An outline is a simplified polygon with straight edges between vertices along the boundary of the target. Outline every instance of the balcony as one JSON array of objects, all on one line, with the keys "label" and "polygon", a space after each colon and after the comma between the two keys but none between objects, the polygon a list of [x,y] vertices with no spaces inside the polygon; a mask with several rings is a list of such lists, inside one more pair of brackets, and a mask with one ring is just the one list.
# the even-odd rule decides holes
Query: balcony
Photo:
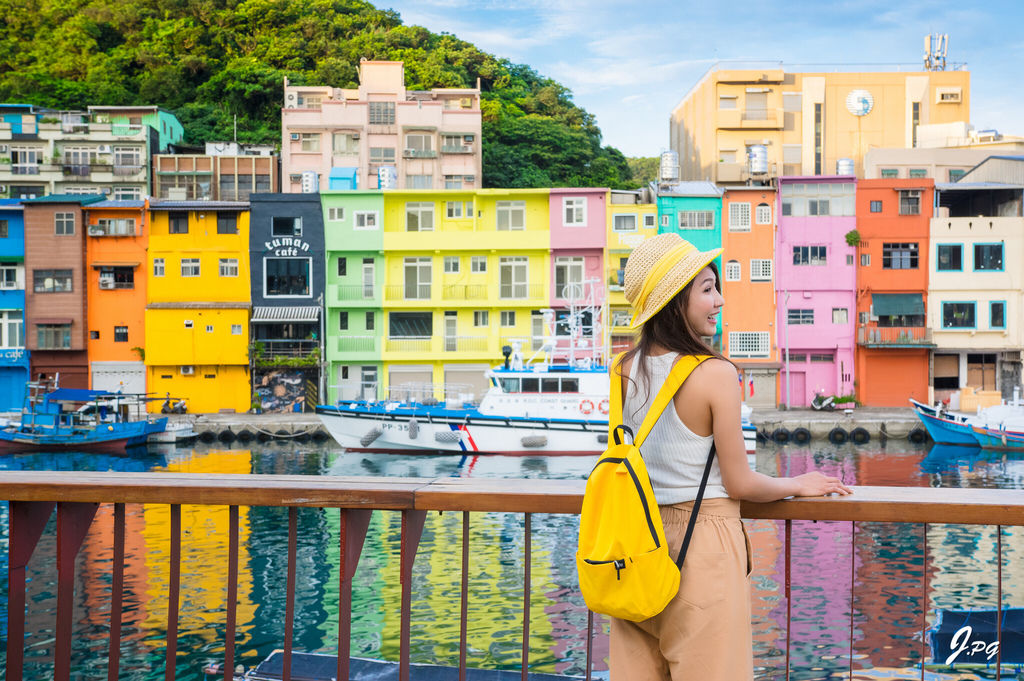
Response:
[{"label": "balcony", "polygon": [[859,325],[857,343],[866,347],[924,348],[934,347],[931,329],[927,327],[881,327],[873,325]]},{"label": "balcony", "polygon": [[543,286],[531,284],[501,284],[499,287],[499,299],[504,300],[536,300],[543,297]]},{"label": "balcony", "polygon": [[487,286],[480,284],[476,284],[464,285],[460,284],[458,285],[447,285],[442,288],[442,298],[446,301],[478,301],[487,299]]},{"label": "balcony", "polygon": [[13,175],[38,175],[40,172],[40,164],[36,163],[27,163],[23,164],[12,164],[11,167]]},{"label": "balcony", "polygon": [[475,149],[471,146],[461,145],[441,145],[441,153],[448,154],[473,154]]},{"label": "balcony", "polygon": [[111,134],[118,137],[132,137],[141,135],[146,126],[139,124],[122,124],[116,123],[111,125]]},{"label": "balcony", "polygon": [[139,174],[143,172],[145,166],[141,165],[121,165],[115,164],[112,169],[113,171],[113,175],[117,177],[131,177]]},{"label": "balcony", "polygon": [[88,235],[95,237],[106,237],[110,236],[117,237],[132,237],[136,236],[134,229],[129,229],[125,227],[94,224],[90,224],[87,229]]},{"label": "balcony", "polygon": [[437,152],[433,150],[421,150],[407,148],[403,150],[402,157],[408,159],[432,159],[437,157]]},{"label": "balcony", "polygon": [[361,335],[346,335],[337,337],[337,351],[340,353],[375,353],[377,350],[377,336]]},{"label": "balcony", "polygon": [[371,285],[357,284],[340,284],[332,286],[335,290],[334,300],[338,302],[364,301],[371,302],[375,299],[375,287]]},{"label": "balcony", "polygon": [[259,367],[267,367],[283,365],[294,366],[306,366],[315,367],[319,363],[320,355],[320,346],[319,341],[306,339],[300,340],[256,340],[251,347],[251,351],[254,364]]},{"label": "balcony", "polygon": [[458,352],[475,353],[488,352],[489,348],[489,338],[486,336],[446,336],[443,341],[443,351],[448,352]]},{"label": "balcony", "polygon": [[385,351],[390,352],[421,353],[427,353],[431,352],[432,338],[428,337],[410,337],[392,338],[390,337],[385,340]]},{"label": "balcony", "polygon": [[624,269],[618,269],[614,268],[608,270],[608,291],[622,291],[624,286]]},{"label": "balcony", "polygon": [[389,285],[385,287],[385,300],[390,301],[427,302],[431,300],[431,284],[410,284],[408,285]]}]

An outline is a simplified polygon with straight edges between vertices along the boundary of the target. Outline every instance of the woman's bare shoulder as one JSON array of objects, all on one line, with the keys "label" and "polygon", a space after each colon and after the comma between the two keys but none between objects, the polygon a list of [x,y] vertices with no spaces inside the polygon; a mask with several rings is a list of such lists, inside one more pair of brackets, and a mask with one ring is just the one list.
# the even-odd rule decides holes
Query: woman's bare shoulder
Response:
[{"label": "woman's bare shoulder", "polygon": [[736,367],[730,362],[726,360],[713,357],[704,361],[694,370],[693,375],[699,382],[715,382],[729,380],[736,383],[738,374]]}]

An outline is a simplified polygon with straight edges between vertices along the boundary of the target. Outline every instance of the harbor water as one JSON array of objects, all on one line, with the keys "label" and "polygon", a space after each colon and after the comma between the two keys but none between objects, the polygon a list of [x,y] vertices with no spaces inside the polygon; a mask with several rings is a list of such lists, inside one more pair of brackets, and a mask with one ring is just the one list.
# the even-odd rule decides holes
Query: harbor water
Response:
[{"label": "harbor water", "polygon": [[[874,670],[881,679],[933,659],[920,631],[933,623],[938,608],[990,609],[996,607],[996,527],[904,524],[794,521],[792,530],[790,679],[848,679],[849,670]],[[124,457],[84,454],[9,455],[0,459],[0,469],[436,477],[585,478],[593,457],[440,456],[346,452],[330,445],[273,442],[251,446],[198,445]],[[794,475],[813,469],[841,476],[848,484],[1024,489],[1024,461],[1014,456],[955,448],[931,448],[890,441],[885,449],[876,442],[863,447],[813,442],[809,447],[762,445],[752,463],[765,474]],[[522,627],[523,515],[481,512],[472,515],[468,665],[518,670]],[[587,614],[575,585],[576,516],[538,514],[533,517],[530,662],[532,671],[584,674]],[[166,505],[128,505],[121,680],[138,681],[164,679],[170,513]],[[200,680],[205,662],[223,659],[228,535],[228,508],[184,506],[177,680]],[[241,508],[237,658],[249,668],[283,644],[288,509]],[[462,513],[429,513],[413,572],[412,662],[458,664]],[[398,660],[400,513],[377,511],[373,516],[353,587],[352,655]],[[295,650],[331,653],[337,646],[339,514],[335,509],[299,509]],[[76,581],[72,666],[74,679],[106,678],[113,525],[111,505],[102,505],[79,554]],[[781,521],[746,521],[754,553],[752,584],[756,678],[784,680],[786,663],[785,534]],[[56,608],[55,523],[52,519],[28,568],[25,679],[51,676]],[[1003,528],[1003,607],[1024,607],[1024,529]],[[607,676],[607,623],[598,618],[594,671]],[[0,558],[7,560],[7,503],[0,505]],[[0,587],[6,640],[6,579]]]}]

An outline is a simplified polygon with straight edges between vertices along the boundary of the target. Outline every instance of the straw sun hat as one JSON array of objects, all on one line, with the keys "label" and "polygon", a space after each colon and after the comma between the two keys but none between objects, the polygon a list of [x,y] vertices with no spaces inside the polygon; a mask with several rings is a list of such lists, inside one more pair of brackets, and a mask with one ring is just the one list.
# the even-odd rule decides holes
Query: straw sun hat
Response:
[{"label": "straw sun hat", "polygon": [[624,276],[624,295],[635,311],[630,328],[637,329],[661,309],[701,271],[707,266],[722,252],[721,248],[703,252],[677,234],[666,233],[646,239],[631,253],[626,264]]}]

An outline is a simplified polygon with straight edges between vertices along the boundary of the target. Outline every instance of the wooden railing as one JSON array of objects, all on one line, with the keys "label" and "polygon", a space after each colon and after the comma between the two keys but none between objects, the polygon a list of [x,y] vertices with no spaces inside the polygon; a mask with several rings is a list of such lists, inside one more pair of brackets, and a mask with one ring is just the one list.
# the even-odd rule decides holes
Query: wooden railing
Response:
[{"label": "wooden railing", "polygon": [[[466,678],[470,513],[483,512],[525,513],[523,604],[522,678],[526,681],[529,659],[531,583],[531,515],[535,513],[578,514],[585,483],[581,480],[339,477],[287,475],[176,474],[0,471],[0,499],[9,500],[7,680],[23,679],[26,594],[26,567],[55,507],[58,579],[53,678],[62,681],[70,678],[76,556],[100,504],[113,504],[114,532],[108,678],[117,679],[125,563],[125,504],[169,504],[171,510],[166,658],[166,679],[175,678],[181,574],[181,504],[228,505],[229,513],[224,679],[230,681],[234,670],[239,547],[239,506],[289,507],[283,679],[290,679],[296,594],[297,511],[298,507],[337,508],[340,514],[340,564],[337,678],[349,678],[352,593],[353,580],[373,509],[401,512],[399,678],[409,680],[412,570],[427,511],[459,511],[463,517],[459,680]],[[790,540],[792,520],[868,521],[997,525],[1024,525],[1024,496],[1017,490],[943,489],[862,486],[850,497],[794,499],[762,504],[742,503],[744,518],[786,520],[786,600],[790,600]],[[997,553],[997,603],[1002,604],[1002,544],[1000,531]],[[590,678],[594,626],[592,616],[588,618],[586,670]],[[789,644],[789,617],[787,613],[787,656]],[[1001,651],[995,660],[997,670],[1001,662]]]}]

